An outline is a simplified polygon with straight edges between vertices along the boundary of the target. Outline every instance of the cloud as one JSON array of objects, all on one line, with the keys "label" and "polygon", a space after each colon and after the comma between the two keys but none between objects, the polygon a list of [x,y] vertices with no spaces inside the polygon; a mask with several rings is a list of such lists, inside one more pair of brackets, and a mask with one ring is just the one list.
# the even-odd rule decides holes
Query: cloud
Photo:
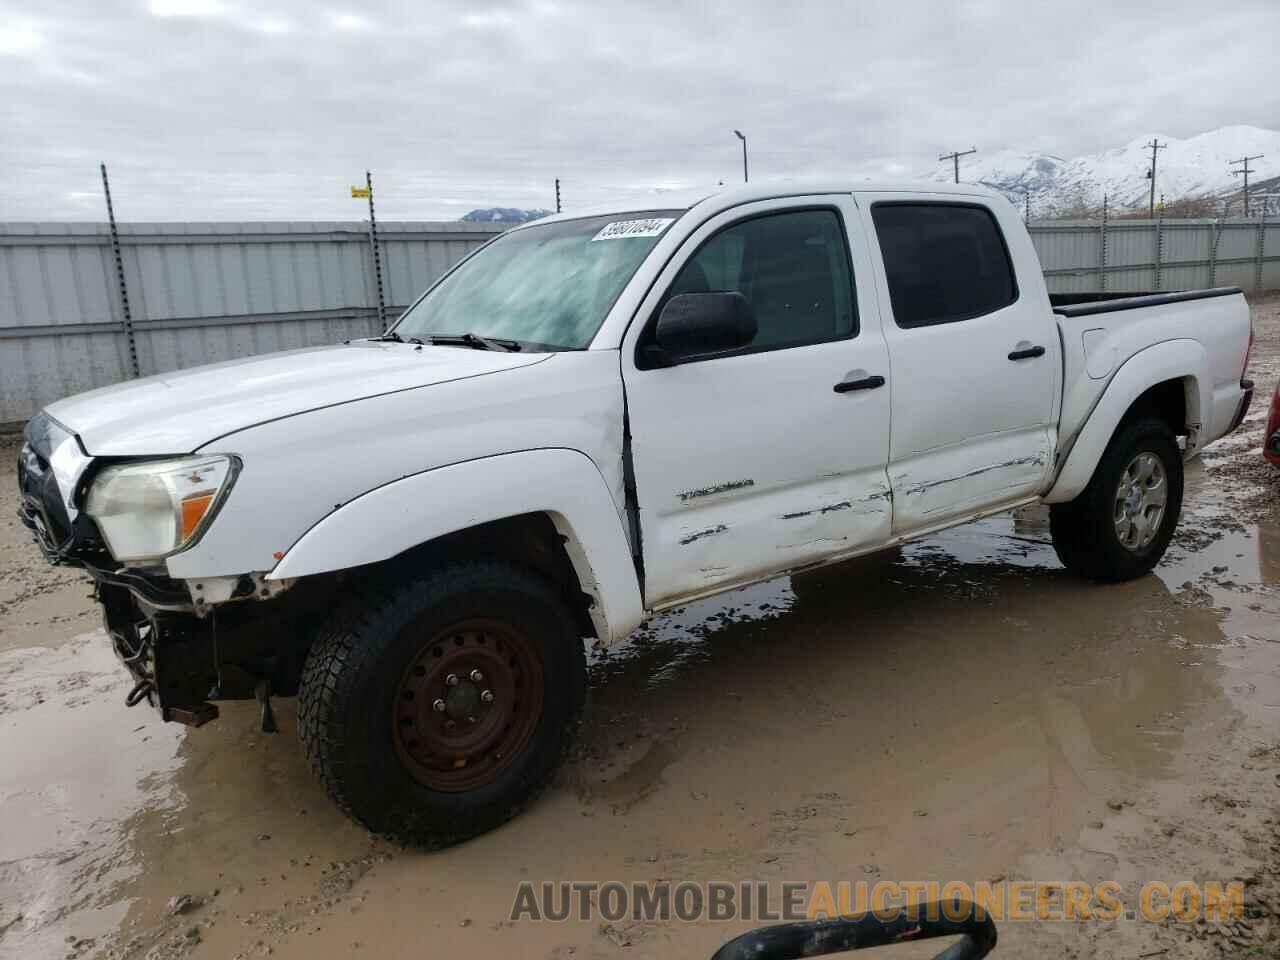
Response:
[{"label": "cloud", "polygon": [[150,0],[148,7],[149,12],[154,16],[163,18],[176,17],[208,18],[222,16],[229,12],[228,8],[217,0]]},{"label": "cloud", "polygon": [[359,14],[348,12],[341,12],[335,11],[328,14],[329,23],[337,29],[345,31],[360,31],[368,29],[371,25],[369,19]]},{"label": "cloud", "polygon": [[44,36],[35,24],[18,21],[12,21],[7,23],[0,23],[0,55],[21,55],[37,52],[44,44]]},{"label": "cloud", "polygon": [[1015,0],[973,0],[964,5],[925,0],[794,0],[702,0],[695,4],[589,0],[437,0],[429,10],[392,0],[330,7],[292,0],[42,0],[38,22],[0,8],[0,219],[84,218],[84,205],[68,197],[98,189],[97,162],[108,163],[121,219],[359,219],[365,211],[348,193],[367,168],[374,172],[380,218],[452,218],[468,206],[552,206],[558,176],[566,210],[654,198],[664,184],[705,192],[742,176],[737,127],[749,137],[751,178],[899,176],[934,170],[939,154],[976,144],[981,152],[1030,148],[1067,156],[1119,146],[1154,128],[1179,137],[1237,122],[1280,127],[1279,5],[1273,0],[1241,0],[1206,15],[1202,0],[1077,0],[1053,5]]},{"label": "cloud", "polygon": [[262,33],[273,34],[290,33],[294,28],[292,22],[284,18],[272,17],[266,17],[249,21],[247,25],[251,29]]}]

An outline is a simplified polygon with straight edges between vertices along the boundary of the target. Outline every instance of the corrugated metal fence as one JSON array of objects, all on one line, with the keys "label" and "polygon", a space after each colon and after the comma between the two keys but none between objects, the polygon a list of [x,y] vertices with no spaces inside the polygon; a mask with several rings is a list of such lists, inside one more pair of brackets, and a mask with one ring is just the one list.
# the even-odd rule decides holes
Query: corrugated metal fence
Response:
[{"label": "corrugated metal fence", "polygon": [[[120,225],[120,243],[140,374],[145,375],[271,351],[336,342],[381,331],[366,223],[311,223],[193,223]],[[132,371],[109,232],[105,224],[0,223],[0,424],[22,421],[54,399],[129,378]],[[388,317],[394,317],[452,264],[503,228],[492,224],[407,222],[378,225]]]},{"label": "corrugated metal fence", "polygon": [[[121,224],[120,237],[139,368],[142,375],[255,354],[375,334],[380,329],[367,228],[363,223]],[[0,224],[0,424],[22,421],[49,402],[64,396],[129,378],[129,337],[122,319],[119,288],[106,224]],[[1236,219],[1171,221],[1053,221],[1030,224],[1031,233],[1052,292],[1151,290],[1233,285],[1248,289],[1280,287],[1280,222]],[[379,227],[387,303],[392,317],[467,252],[503,228],[494,224],[450,223],[386,223]]]},{"label": "corrugated metal fence", "polygon": [[1170,290],[1235,285],[1247,290],[1280,288],[1280,221],[1241,218],[1218,220],[1167,220],[1049,221],[1031,224],[1029,228],[1051,292],[1088,292]]}]

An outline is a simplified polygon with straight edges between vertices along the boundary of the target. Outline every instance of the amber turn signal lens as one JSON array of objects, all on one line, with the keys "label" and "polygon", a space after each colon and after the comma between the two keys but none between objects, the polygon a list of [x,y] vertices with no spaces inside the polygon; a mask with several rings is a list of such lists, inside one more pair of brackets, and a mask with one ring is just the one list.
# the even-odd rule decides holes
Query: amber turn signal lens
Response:
[{"label": "amber turn signal lens", "polygon": [[184,498],[181,503],[182,513],[182,519],[181,542],[185,543],[195,532],[213,501],[215,495],[211,492],[194,495]]}]

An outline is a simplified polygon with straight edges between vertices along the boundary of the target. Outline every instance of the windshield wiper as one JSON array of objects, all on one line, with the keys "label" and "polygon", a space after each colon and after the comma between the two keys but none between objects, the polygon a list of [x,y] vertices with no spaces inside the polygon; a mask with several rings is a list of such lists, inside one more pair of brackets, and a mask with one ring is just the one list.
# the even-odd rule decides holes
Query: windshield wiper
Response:
[{"label": "windshield wiper", "polygon": [[509,352],[518,352],[523,348],[519,341],[500,338],[483,337],[470,332],[461,334],[445,334],[428,336],[425,341],[432,345],[452,346],[456,345],[485,350],[503,350]]},{"label": "windshield wiper", "polygon": [[379,336],[370,338],[371,341],[378,342],[394,342],[401,343],[405,342],[403,337],[393,330],[388,330]]}]

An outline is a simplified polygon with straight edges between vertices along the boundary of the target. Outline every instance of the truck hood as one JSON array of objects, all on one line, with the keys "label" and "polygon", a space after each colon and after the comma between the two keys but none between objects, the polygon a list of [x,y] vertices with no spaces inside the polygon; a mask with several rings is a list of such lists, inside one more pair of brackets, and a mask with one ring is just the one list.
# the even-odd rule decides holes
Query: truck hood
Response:
[{"label": "truck hood", "polygon": [[264,422],[343,403],[526,366],[553,356],[547,353],[505,353],[444,346],[415,346],[392,341],[366,341],[281,352],[167,373],[86,392],[51,404],[46,412],[78,436],[86,452],[93,456],[150,456],[191,452],[221,436]]}]

